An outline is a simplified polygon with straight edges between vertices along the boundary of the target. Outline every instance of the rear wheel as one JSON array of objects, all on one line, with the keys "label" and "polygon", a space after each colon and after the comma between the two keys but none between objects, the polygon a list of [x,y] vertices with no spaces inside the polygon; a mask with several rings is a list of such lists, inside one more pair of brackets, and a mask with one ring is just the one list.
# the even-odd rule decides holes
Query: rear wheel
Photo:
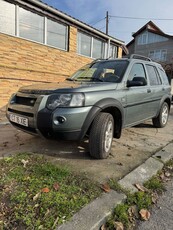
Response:
[{"label": "rear wheel", "polygon": [[161,107],[159,114],[157,117],[152,119],[153,123],[154,126],[158,128],[160,128],[165,127],[168,121],[169,113],[169,108],[167,103],[165,102],[164,102]]},{"label": "rear wheel", "polygon": [[108,157],[111,151],[112,142],[113,138],[114,128],[114,120],[112,115],[108,113],[100,113],[94,120],[90,131],[89,138],[89,143],[90,155],[95,158],[99,159],[103,159]]}]

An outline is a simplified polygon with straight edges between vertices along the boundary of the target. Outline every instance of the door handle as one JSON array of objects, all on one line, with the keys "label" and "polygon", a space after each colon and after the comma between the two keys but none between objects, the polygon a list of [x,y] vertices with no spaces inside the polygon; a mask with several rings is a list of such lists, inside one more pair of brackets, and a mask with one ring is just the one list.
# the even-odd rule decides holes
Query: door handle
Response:
[{"label": "door handle", "polygon": [[151,93],[151,89],[147,89],[147,93]]}]

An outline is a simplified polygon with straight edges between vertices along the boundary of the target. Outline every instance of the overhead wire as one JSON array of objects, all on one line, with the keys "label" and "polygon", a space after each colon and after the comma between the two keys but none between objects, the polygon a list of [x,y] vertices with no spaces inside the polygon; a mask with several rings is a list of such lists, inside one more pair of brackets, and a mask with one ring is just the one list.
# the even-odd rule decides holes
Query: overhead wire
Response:
[{"label": "overhead wire", "polygon": [[169,20],[167,21],[173,20],[173,18],[151,18],[141,17],[137,17],[123,16],[119,16],[109,15],[109,17],[114,18],[130,19],[137,20],[166,20],[164,21]]},{"label": "overhead wire", "polygon": [[104,20],[105,20],[106,17],[103,18],[95,22],[94,22],[88,23],[93,26],[94,25]]}]

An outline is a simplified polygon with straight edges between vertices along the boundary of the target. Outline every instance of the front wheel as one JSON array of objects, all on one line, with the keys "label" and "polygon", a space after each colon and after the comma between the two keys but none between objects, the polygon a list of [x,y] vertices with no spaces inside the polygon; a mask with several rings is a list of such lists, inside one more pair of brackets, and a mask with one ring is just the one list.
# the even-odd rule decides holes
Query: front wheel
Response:
[{"label": "front wheel", "polygon": [[152,119],[153,123],[154,126],[158,128],[160,128],[165,127],[168,121],[169,113],[169,108],[167,103],[165,102],[164,102],[161,107],[159,114],[157,117]]},{"label": "front wheel", "polygon": [[104,159],[108,157],[111,151],[112,142],[113,138],[114,130],[114,120],[112,115],[108,113],[100,113],[94,120],[92,125],[91,128],[89,136],[89,143],[90,155],[95,158],[100,159]]}]

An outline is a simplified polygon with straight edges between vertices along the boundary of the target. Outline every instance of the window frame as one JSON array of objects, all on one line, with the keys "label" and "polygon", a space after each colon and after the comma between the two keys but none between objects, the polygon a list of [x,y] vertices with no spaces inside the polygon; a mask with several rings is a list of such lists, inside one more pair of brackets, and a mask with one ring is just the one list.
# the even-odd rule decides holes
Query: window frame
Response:
[{"label": "window frame", "polygon": [[[18,11],[18,25],[19,37],[30,41],[36,42],[42,44],[44,44],[44,37],[45,21],[44,16],[41,15],[32,11],[27,9],[24,7],[19,6]],[[38,30],[38,34],[40,34],[40,38],[41,38],[39,42],[37,39],[25,37],[26,36],[21,36],[20,33],[22,30],[20,32],[20,11],[22,12],[23,10],[31,15],[29,15],[29,16],[40,17],[42,26],[41,30]],[[30,25],[31,24],[26,24],[29,28],[29,32],[30,34],[33,30],[32,26],[31,28]],[[38,29],[40,29],[39,27]],[[38,37],[39,39],[39,36]]]},{"label": "window frame", "polygon": [[[11,36],[15,36],[16,34],[16,4],[14,3],[3,0],[0,0],[3,4],[4,1],[4,5],[5,5],[9,8],[10,8],[11,11],[11,8],[14,15],[12,16],[14,16],[13,20],[10,20],[10,22],[11,23],[13,22],[15,24],[10,24],[11,28],[12,28],[11,32],[10,30],[7,32],[8,29],[4,30],[5,31],[0,31],[2,33],[7,34]],[[9,18],[5,17],[4,20],[4,22],[9,22],[8,20],[5,20]],[[6,14],[2,14],[2,16],[6,16]],[[14,25],[14,29],[13,27]]]},{"label": "window frame", "polygon": [[[152,60],[159,61],[163,62],[167,60],[167,49],[157,49],[153,50],[150,50],[148,54],[148,58],[149,56]],[[159,51],[159,58],[156,58],[156,55]],[[161,58],[163,54],[164,58],[163,59]],[[151,54],[151,53],[153,53],[152,57]]]},{"label": "window frame", "polygon": [[[43,45],[61,50],[65,51],[69,51],[69,25],[62,21],[57,19],[54,17],[49,16],[39,12],[36,10],[18,3],[13,3],[9,1],[4,0],[0,0],[1,1],[3,1],[9,4],[11,4],[15,6],[15,13],[14,32],[15,30],[14,34],[12,34],[0,31],[0,33],[6,34],[12,36],[29,41]],[[32,39],[20,36],[19,29],[19,13],[20,8],[37,15],[43,17],[43,40],[42,42]],[[66,27],[66,34],[64,40],[65,38],[65,49],[64,49],[60,47],[47,44],[47,20],[49,19],[53,21]]]},{"label": "window frame", "polygon": [[[134,75],[133,78],[130,76],[132,70],[135,65],[141,65],[143,67],[144,75],[145,80],[147,81],[147,86],[148,84],[148,79],[146,71],[144,64],[140,62],[135,62],[137,63],[133,63],[133,65],[132,65],[128,75],[128,79],[126,79],[131,81],[132,79],[133,81]],[[142,76],[136,76],[139,77],[144,77]]]},{"label": "window frame", "polygon": [[[96,59],[101,58],[101,59],[105,57],[106,51],[105,53],[106,49],[106,44],[107,44],[104,40],[100,39],[99,38],[88,33],[81,31],[83,30],[78,30],[77,33],[77,54],[82,56],[87,57],[94,59]],[[78,36],[81,34],[85,35],[91,38],[91,42],[90,47],[91,47],[90,51],[90,55],[88,56],[84,54],[82,54],[79,50],[79,48],[78,48],[80,44],[78,44]],[[93,47],[94,39],[100,41],[102,44],[102,50],[101,57],[95,58],[97,57],[93,57]]]},{"label": "window frame", "polygon": [[[61,23],[58,21],[52,18],[48,17],[45,16],[46,25],[45,36],[46,36],[45,38],[46,44],[44,44],[50,47],[56,48],[62,50],[68,51],[69,49],[69,26],[63,23]],[[66,27],[66,31],[65,42],[65,49],[55,46],[51,45],[47,43],[47,36],[48,30],[47,23],[48,25],[48,20],[50,20],[65,27]]]},{"label": "window frame", "polygon": [[[147,75],[149,80],[150,86],[157,86],[162,85],[162,80],[156,66],[150,64],[146,64],[145,67],[146,67]],[[154,79],[157,79],[157,84],[152,84],[151,81],[151,76],[150,78],[151,74],[150,76],[149,71],[147,67],[152,67],[154,70],[156,78]]]}]

